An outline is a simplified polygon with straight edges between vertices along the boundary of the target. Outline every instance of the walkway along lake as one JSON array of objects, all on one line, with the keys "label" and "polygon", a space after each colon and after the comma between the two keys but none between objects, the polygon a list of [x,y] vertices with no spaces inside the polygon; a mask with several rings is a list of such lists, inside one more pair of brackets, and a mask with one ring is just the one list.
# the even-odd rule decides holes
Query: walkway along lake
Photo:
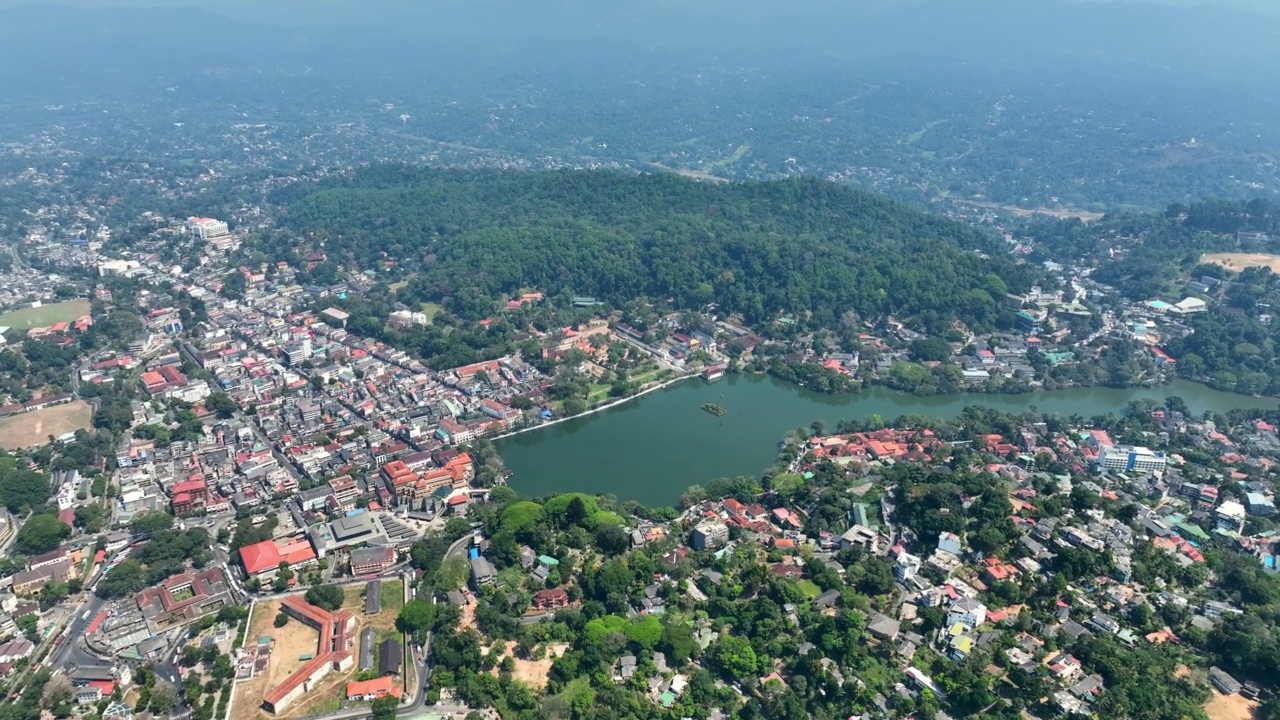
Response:
[{"label": "walkway along lake", "polygon": [[[768,377],[736,375],[711,384],[692,378],[610,409],[498,440],[496,446],[513,476],[508,483],[522,495],[537,496],[553,492],[607,493],[653,506],[676,504],[686,487],[724,476],[756,476],[775,459],[778,443],[787,431],[822,419],[832,431],[841,419],[868,419],[877,414],[887,422],[907,413],[951,418],[967,405],[981,405],[1018,413],[1033,405],[1040,411],[1085,416],[1121,412],[1131,400],[1146,398],[1161,400],[1180,395],[1194,413],[1223,412],[1238,407],[1276,407],[1280,401],[1219,392],[1200,384],[1181,381],[1157,388],[1079,388],[1019,395],[962,394],[928,397],[905,396],[878,386],[853,396],[821,395]],[[699,409],[704,402],[724,406],[726,415],[719,417]]]}]

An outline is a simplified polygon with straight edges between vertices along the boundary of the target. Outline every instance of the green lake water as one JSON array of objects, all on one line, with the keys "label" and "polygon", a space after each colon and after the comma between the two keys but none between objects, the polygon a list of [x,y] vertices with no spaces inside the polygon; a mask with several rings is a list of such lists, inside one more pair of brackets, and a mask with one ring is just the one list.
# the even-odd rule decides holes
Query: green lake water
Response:
[{"label": "green lake water", "polygon": [[[522,495],[537,496],[553,492],[607,493],[653,506],[675,504],[686,487],[722,476],[757,475],[775,459],[780,438],[788,431],[822,419],[832,432],[841,419],[868,419],[878,414],[887,422],[907,413],[950,418],[967,405],[981,405],[1018,413],[1034,405],[1039,411],[1088,416],[1122,411],[1132,399],[1181,397],[1194,413],[1223,412],[1238,407],[1276,407],[1280,401],[1219,392],[1200,384],[1181,381],[1157,388],[1081,388],[1017,395],[963,394],[928,397],[905,395],[878,387],[853,396],[822,395],[768,377],[737,375],[709,384],[697,379],[686,380],[611,409],[499,440],[496,446],[513,475],[508,484]],[[719,418],[699,408],[708,401],[724,406],[727,413]]]}]

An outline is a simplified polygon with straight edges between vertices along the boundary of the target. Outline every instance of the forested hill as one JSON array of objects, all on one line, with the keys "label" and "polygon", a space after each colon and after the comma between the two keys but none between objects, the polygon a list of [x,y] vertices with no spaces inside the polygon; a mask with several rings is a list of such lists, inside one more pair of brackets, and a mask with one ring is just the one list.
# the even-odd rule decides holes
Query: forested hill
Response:
[{"label": "forested hill", "polygon": [[926,328],[939,332],[958,319],[978,329],[994,325],[1006,290],[1022,291],[1041,278],[1035,267],[1014,262],[999,238],[875,195],[813,178],[757,183],[706,183],[668,174],[644,175],[575,171],[542,173],[449,171],[386,165],[316,186],[293,186],[272,198],[285,207],[285,234],[267,248],[283,258],[312,247],[295,247],[298,236],[323,247],[331,266],[370,268],[391,259],[412,281],[401,295],[439,301],[464,318],[492,314],[495,300],[523,288],[587,295],[617,303],[640,297],[672,299],[677,307],[694,308],[716,301],[724,311],[743,313],[749,323],[788,315],[830,328],[849,310],[863,317],[918,318]]},{"label": "forested hill", "polygon": [[998,238],[874,195],[814,179],[757,183],[705,183],[663,173],[652,176],[604,172],[504,173],[393,167],[373,168],[325,186],[291,187],[273,198],[285,207],[284,226],[294,232],[273,241],[275,255],[290,256],[313,247],[297,247],[297,236],[324,246],[330,271],[340,265],[365,268],[388,259],[413,276],[402,296],[441,301],[454,313],[475,317],[493,313],[495,301],[525,287],[587,295],[618,303],[644,296],[691,308],[717,301],[723,311],[740,311],[751,323],[789,315],[831,328],[850,309],[861,316],[896,315],[938,332],[957,318],[980,329],[995,323],[1000,298],[1008,290],[1022,291],[1040,278],[1036,268],[1013,261]]}]

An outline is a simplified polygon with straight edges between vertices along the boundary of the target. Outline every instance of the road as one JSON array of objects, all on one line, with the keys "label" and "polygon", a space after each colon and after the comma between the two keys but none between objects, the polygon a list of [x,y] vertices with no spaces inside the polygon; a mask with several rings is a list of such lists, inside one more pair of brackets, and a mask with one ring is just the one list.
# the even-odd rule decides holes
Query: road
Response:
[{"label": "road", "polygon": [[16,536],[21,527],[21,523],[17,517],[9,513],[4,508],[0,508],[0,516],[2,516],[5,522],[9,524],[11,532],[8,538],[0,543],[0,556],[8,556],[7,552],[9,547],[16,538]]},{"label": "road", "polygon": [[74,618],[67,631],[63,642],[51,655],[49,664],[54,667],[62,667],[69,664],[78,666],[99,665],[110,662],[99,658],[90,652],[85,644],[86,629],[95,616],[109,605],[109,601],[99,598],[90,591],[86,589],[87,601],[76,608]]}]

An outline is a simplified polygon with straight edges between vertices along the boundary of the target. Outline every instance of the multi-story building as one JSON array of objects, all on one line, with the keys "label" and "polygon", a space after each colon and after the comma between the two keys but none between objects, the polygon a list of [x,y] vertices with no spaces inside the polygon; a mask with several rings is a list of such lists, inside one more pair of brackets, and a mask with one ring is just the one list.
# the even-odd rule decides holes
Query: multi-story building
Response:
[{"label": "multi-story building", "polygon": [[187,221],[187,229],[193,235],[202,240],[209,240],[229,236],[229,228],[227,222],[205,217],[190,217]]},{"label": "multi-story building", "polygon": [[1243,528],[1247,514],[1244,505],[1231,499],[1222,503],[1214,510],[1214,517],[1217,528],[1228,531],[1240,532]]},{"label": "multi-story building", "polygon": [[722,522],[706,521],[697,525],[694,529],[691,539],[691,546],[696,550],[703,550],[714,549],[724,546],[729,541],[729,528]]},{"label": "multi-story building", "polygon": [[207,506],[210,496],[209,490],[206,481],[203,477],[196,477],[173,486],[171,503],[173,512],[176,515],[203,509]]},{"label": "multi-story building", "polygon": [[351,570],[354,575],[362,575],[380,573],[396,563],[396,554],[393,548],[387,547],[371,547],[354,550],[351,554]]},{"label": "multi-story building", "polygon": [[474,440],[478,437],[478,432],[475,426],[461,424],[447,418],[443,418],[440,422],[437,432],[437,436],[442,440],[455,444],[461,444],[470,442]]},{"label": "multi-story building", "polygon": [[136,601],[149,630],[154,635],[159,635],[217,612],[222,608],[233,603],[222,568],[211,568],[195,574],[187,573],[174,576],[159,584],[137,594]]},{"label": "multi-story building", "polygon": [[1099,470],[1118,472],[1135,472],[1159,474],[1163,474],[1168,460],[1163,452],[1153,451],[1148,448],[1136,446],[1116,446],[1104,448],[1098,457],[1097,463]]},{"label": "multi-story building", "polygon": [[897,558],[894,568],[894,576],[900,582],[907,582],[916,576],[919,572],[923,563],[920,558],[909,553],[903,552]]},{"label": "multi-story building", "polygon": [[360,491],[356,482],[349,475],[336,478],[328,483],[332,491],[332,495],[341,511],[348,511],[355,508],[356,502],[360,495]]}]

